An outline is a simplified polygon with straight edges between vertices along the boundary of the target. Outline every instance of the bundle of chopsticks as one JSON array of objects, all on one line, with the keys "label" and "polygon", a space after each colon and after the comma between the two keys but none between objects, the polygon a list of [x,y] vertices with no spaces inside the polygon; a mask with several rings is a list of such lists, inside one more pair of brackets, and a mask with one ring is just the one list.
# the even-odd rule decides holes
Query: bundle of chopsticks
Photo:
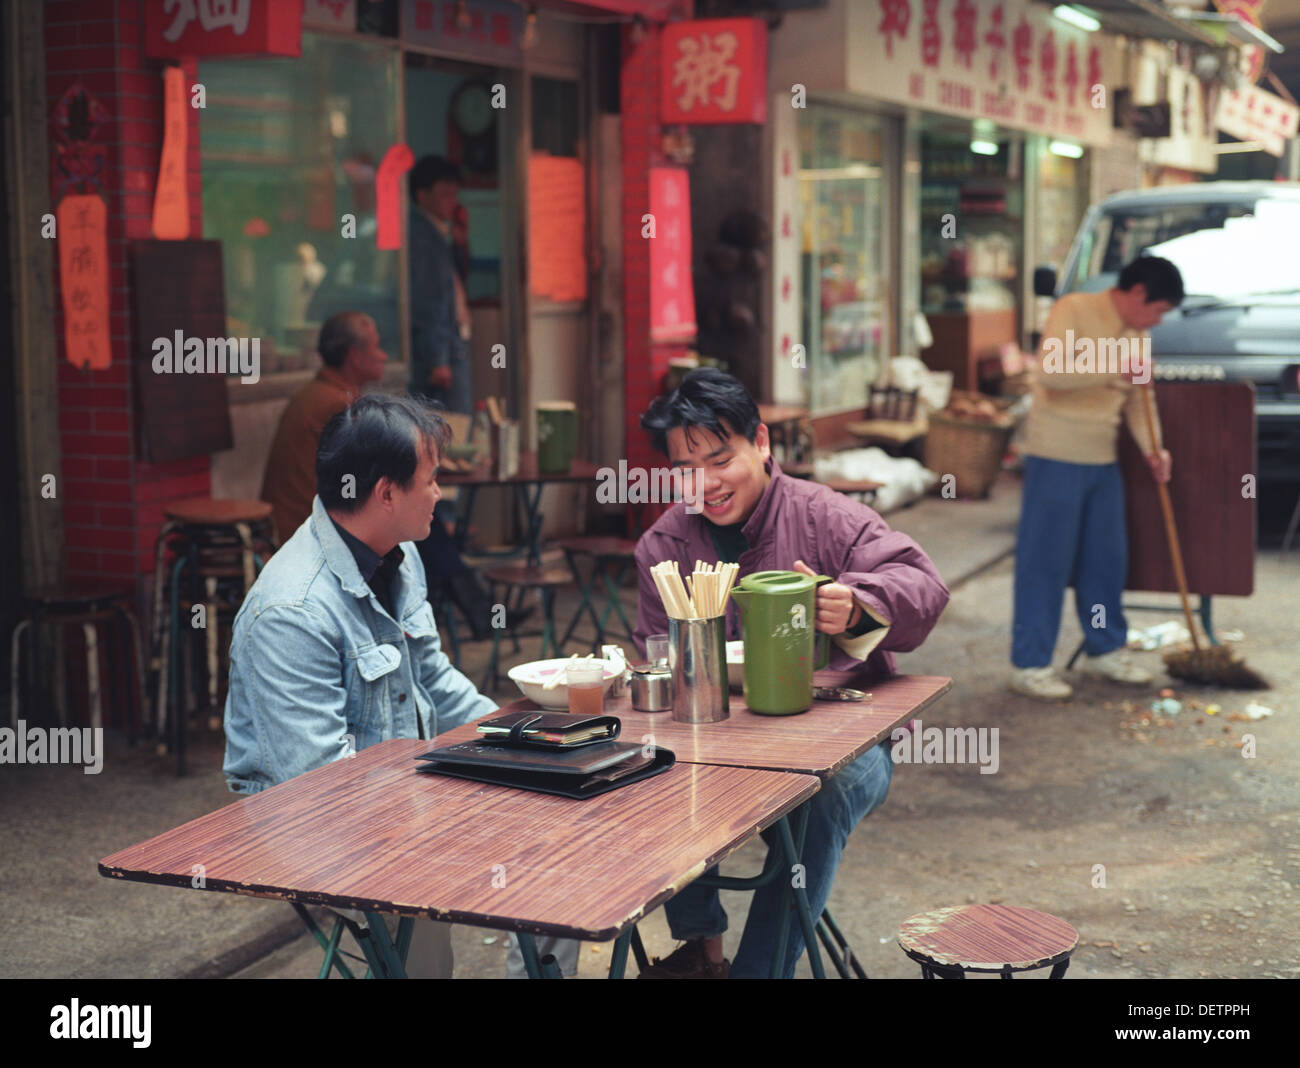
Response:
[{"label": "bundle of chopsticks", "polygon": [[665,561],[655,565],[650,569],[668,616],[677,619],[712,619],[724,614],[727,601],[739,567],[738,563],[721,563],[711,566],[697,560],[693,574],[683,583],[677,561]]}]

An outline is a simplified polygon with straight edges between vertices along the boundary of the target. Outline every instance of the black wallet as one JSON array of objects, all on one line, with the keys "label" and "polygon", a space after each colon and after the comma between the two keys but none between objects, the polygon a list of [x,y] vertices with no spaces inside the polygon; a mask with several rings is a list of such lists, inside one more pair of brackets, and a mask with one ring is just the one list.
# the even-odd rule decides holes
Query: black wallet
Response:
[{"label": "black wallet", "polygon": [[621,729],[621,721],[615,716],[578,717],[563,713],[546,713],[534,709],[478,721],[477,730],[485,736],[484,740],[496,744],[554,749],[571,749],[617,738]]},{"label": "black wallet", "polygon": [[566,745],[528,738],[527,725],[538,726],[532,717],[562,720],[561,726],[574,726],[572,718],[564,715],[551,716],[538,713],[522,713],[487,721],[482,725],[512,721],[505,737],[460,743],[420,754],[416,759],[425,763],[417,770],[578,799],[592,797],[666,771],[675,761],[675,755],[667,749],[613,741],[621,725],[616,717],[596,717],[578,722],[590,725],[612,719],[612,734],[605,739]]}]

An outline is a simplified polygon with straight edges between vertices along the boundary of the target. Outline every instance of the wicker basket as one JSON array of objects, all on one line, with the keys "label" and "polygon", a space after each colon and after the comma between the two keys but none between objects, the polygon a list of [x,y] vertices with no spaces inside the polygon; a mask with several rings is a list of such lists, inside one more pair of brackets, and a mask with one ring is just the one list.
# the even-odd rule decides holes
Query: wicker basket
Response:
[{"label": "wicker basket", "polygon": [[945,491],[945,475],[955,476],[955,493],[958,498],[983,498],[987,496],[999,472],[1002,460],[1015,427],[956,419],[941,411],[929,415],[929,428],[924,447],[925,466],[941,476],[935,491],[941,494]]}]

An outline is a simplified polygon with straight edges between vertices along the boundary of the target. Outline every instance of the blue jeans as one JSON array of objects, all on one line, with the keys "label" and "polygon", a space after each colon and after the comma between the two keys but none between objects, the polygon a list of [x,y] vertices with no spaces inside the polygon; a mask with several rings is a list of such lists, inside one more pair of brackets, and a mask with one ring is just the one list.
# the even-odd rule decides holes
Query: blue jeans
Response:
[{"label": "blue jeans", "polygon": [[[451,387],[446,389],[435,388],[426,383],[412,383],[409,387],[410,394],[427,398],[443,405],[447,411],[473,416],[473,395],[472,366],[467,342],[458,341],[457,350],[450,359],[453,378]],[[458,515],[458,500],[443,499],[435,507],[435,519],[445,523],[455,522]]]},{"label": "blue jeans", "polygon": [[1067,584],[1075,588],[1075,605],[1089,656],[1100,656],[1126,644],[1128,628],[1121,605],[1127,570],[1127,551],[1123,481],[1118,464],[1082,465],[1029,456],[1024,460],[1024,483],[1016,552],[1012,646],[1012,662],[1017,669],[1050,666],[1059,630],[1062,599]]},{"label": "blue jeans", "polygon": [[[824,910],[847,838],[859,821],[885,801],[894,769],[887,742],[873,747],[822,784],[821,790],[807,802],[810,808],[802,857],[807,898],[814,923]],[[786,875],[779,876],[754,892],[739,948],[729,974],[736,978],[769,978],[782,913],[788,908]],[[716,889],[692,883],[664,905],[672,936],[680,941],[721,935],[729,926]],[[785,978],[793,978],[796,961],[804,948],[803,932],[795,916],[791,914],[785,962],[779,974]],[[779,848],[774,827],[762,833],[770,848]]]}]

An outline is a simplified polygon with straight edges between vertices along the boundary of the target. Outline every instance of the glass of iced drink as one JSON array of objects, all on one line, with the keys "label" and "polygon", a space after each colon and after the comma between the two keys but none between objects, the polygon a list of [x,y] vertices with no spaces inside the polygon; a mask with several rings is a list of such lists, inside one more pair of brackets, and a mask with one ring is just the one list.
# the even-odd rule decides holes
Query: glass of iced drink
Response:
[{"label": "glass of iced drink", "polygon": [[585,716],[597,716],[603,713],[604,693],[604,682],[603,678],[604,662],[597,660],[571,661],[566,667],[566,680],[570,713]]}]

